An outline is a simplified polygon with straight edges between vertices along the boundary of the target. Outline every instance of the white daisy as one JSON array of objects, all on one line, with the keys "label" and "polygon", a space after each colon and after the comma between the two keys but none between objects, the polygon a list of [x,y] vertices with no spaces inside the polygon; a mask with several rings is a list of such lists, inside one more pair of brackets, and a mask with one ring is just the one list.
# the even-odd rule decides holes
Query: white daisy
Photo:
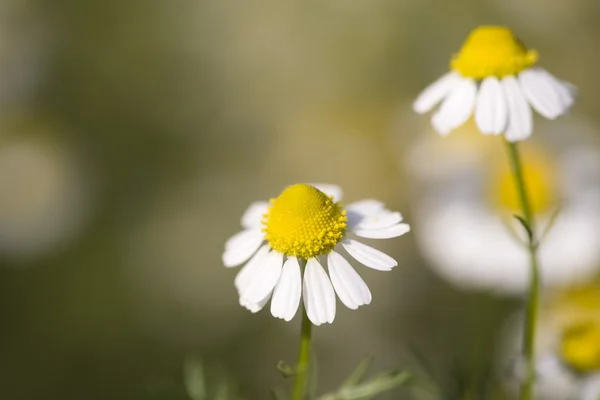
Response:
[{"label": "white daisy", "polygon": [[[241,305],[253,312],[260,311],[271,298],[271,312],[273,316],[288,321],[294,317],[299,306],[301,295],[309,320],[316,325],[333,322],[336,310],[335,292],[344,305],[351,309],[355,309],[372,301],[369,288],[344,257],[338,251],[342,248],[357,261],[368,267],[387,272],[397,265],[396,261],[386,254],[354,239],[355,236],[372,239],[383,239],[401,236],[409,231],[409,226],[402,222],[402,214],[387,210],[381,202],[374,200],[365,200],[353,203],[344,208],[340,203],[341,191],[337,186],[298,184],[287,188],[275,199],[270,202],[258,202],[251,205],[242,216],[241,224],[245,229],[226,241],[223,262],[226,267],[235,267],[246,263],[236,277],[235,282]],[[323,260],[327,265],[329,277],[322,266]],[[302,280],[302,267],[305,262],[304,273]]]},{"label": "white daisy", "polygon": [[[537,377],[536,388],[537,398],[545,400],[597,400],[600,395],[600,286],[598,280],[592,280],[589,284],[569,288],[544,297],[540,310],[536,339],[536,371]],[[507,359],[514,359],[521,346],[522,315],[516,315],[510,321],[499,357],[499,363],[506,365]],[[520,363],[512,363],[510,378],[506,383],[508,388],[516,391],[518,381],[522,374]]]},{"label": "white daisy", "polygon": [[413,109],[418,113],[426,113],[441,102],[440,106],[431,119],[432,125],[440,134],[445,135],[464,124],[474,114],[475,121],[481,133],[495,135],[504,133],[507,140],[512,142],[524,140],[532,134],[533,120],[530,106],[547,119],[554,119],[566,113],[574,103],[577,89],[571,84],[558,79],[544,69],[537,67],[538,53],[534,50],[527,49],[519,39],[507,28],[496,26],[482,26],[471,32],[460,51],[451,61],[451,70],[424,90],[413,104]]},{"label": "white daisy", "polygon": [[[527,289],[529,281],[529,256],[526,248],[511,232],[522,235],[521,228],[511,216],[520,208],[510,170],[503,162],[503,155],[498,146],[480,147],[480,136],[471,136],[475,143],[459,136],[456,141],[448,142],[434,136],[418,144],[410,159],[419,201],[415,203],[413,214],[419,229],[415,231],[417,243],[432,269],[451,284],[463,289],[484,290],[506,295],[521,295]],[[600,170],[600,153],[594,147],[561,149],[557,163],[530,140],[522,149],[526,155],[524,167],[532,205],[538,224],[538,235],[545,234],[539,249],[542,282],[545,287],[554,287],[581,282],[596,274],[600,265]],[[432,163],[422,163],[423,159],[436,160]],[[552,229],[545,231],[552,220]]]}]

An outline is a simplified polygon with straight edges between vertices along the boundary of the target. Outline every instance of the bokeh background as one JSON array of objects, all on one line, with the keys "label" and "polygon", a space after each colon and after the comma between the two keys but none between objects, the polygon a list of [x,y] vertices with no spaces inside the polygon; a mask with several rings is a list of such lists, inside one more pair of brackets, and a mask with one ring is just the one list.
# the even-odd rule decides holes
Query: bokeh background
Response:
[{"label": "bokeh background", "polygon": [[[572,114],[555,125],[536,120],[535,139],[555,153],[577,143],[593,150],[599,144],[600,62],[600,3],[594,0],[429,0],[315,1],[3,0],[0,5],[0,397],[4,399],[134,399],[181,398],[184,362],[190,355],[200,357],[214,376],[225,376],[243,399],[267,399],[271,387],[288,387],[274,367],[279,360],[295,362],[299,319],[288,323],[272,318],[266,310],[254,316],[239,306],[233,283],[235,272],[223,267],[220,259],[225,240],[238,230],[240,216],[249,203],[276,196],[286,185],[299,182],[327,182],[342,185],[347,201],[371,197],[383,200],[390,208],[401,210],[415,232],[381,245],[400,265],[388,274],[357,267],[374,294],[372,305],[351,312],[339,305],[335,324],[314,329],[319,365],[319,393],[335,390],[365,354],[375,356],[375,367],[423,367],[449,399],[473,399],[489,389],[499,399],[504,391],[495,383],[497,350],[507,319],[520,308],[521,297],[457,286],[433,271],[426,246],[418,243],[422,197],[444,195],[428,189],[418,165],[436,165],[436,156],[414,156],[420,140],[435,138],[426,117],[412,114],[411,103],[420,90],[447,70],[449,59],[472,28],[482,24],[508,24],[530,46],[539,50],[543,67],[580,87],[580,99]],[[400,390],[381,398],[406,399],[409,395]],[[577,260],[566,259],[565,268]]]}]

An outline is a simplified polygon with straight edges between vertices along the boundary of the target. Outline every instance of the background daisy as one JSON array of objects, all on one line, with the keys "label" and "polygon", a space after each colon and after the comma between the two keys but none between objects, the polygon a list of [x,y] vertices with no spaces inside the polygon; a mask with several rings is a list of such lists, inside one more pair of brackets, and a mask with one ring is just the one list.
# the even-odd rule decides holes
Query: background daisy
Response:
[{"label": "background daisy", "polygon": [[[548,293],[543,298],[540,315],[536,344],[536,367],[539,378],[537,385],[537,398],[552,400],[594,400],[600,396],[600,322],[598,317],[600,309],[600,286],[597,278],[580,285],[576,285]],[[508,389],[512,391],[516,388],[515,381],[521,372],[517,354],[520,347],[520,327],[517,319],[513,317],[507,323],[504,338],[498,353],[499,370],[504,371],[503,378]]]},{"label": "background daisy", "polygon": [[[527,287],[529,276],[527,249],[523,245],[525,238],[523,230],[511,216],[518,211],[518,200],[513,188],[509,168],[503,165],[503,153],[491,146],[478,147],[480,140],[475,136],[472,129],[465,129],[452,145],[436,137],[428,137],[415,146],[411,159],[417,185],[423,189],[414,194],[422,199],[415,206],[415,215],[419,228],[415,233],[424,255],[438,274],[458,287],[510,294],[522,294]],[[600,152],[592,148],[573,147],[550,153],[532,143],[524,147],[525,172],[529,182],[533,208],[538,220],[538,233],[544,236],[539,252],[543,285],[551,287],[585,280],[596,271],[600,257],[600,252],[595,244],[600,240],[600,209],[597,202],[600,189]],[[437,163],[422,165],[422,159],[435,159]]]}]

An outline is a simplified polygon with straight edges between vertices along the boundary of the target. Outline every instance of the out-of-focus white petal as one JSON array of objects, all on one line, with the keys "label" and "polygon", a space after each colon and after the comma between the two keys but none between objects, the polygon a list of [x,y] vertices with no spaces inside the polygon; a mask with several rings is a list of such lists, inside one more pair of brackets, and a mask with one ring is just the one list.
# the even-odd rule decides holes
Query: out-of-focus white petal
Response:
[{"label": "out-of-focus white petal", "polygon": [[293,318],[297,311],[301,297],[302,287],[302,282],[300,268],[298,261],[296,257],[290,257],[285,261],[282,271],[281,276],[274,290],[271,305],[271,312],[274,317],[283,319],[289,321]]},{"label": "out-of-focus white petal", "polygon": [[249,279],[247,285],[241,289],[240,295],[247,303],[258,303],[264,299],[273,289],[279,280],[281,273],[283,261],[283,254],[273,251],[266,256],[261,261],[262,267],[257,270]]},{"label": "out-of-focus white petal", "polygon": [[468,120],[472,113],[474,108],[477,90],[477,86],[474,80],[469,78],[461,78],[460,82],[454,87],[449,95],[445,99],[438,110],[433,116],[431,122],[435,130],[442,135],[448,134],[453,130],[461,126]]},{"label": "out-of-focus white petal", "polygon": [[235,267],[247,261],[256,251],[260,246],[264,240],[264,235],[260,229],[247,229],[236,234],[227,241],[225,247],[225,251],[222,256],[223,264],[227,267]]},{"label": "out-of-focus white petal", "polygon": [[425,113],[432,109],[437,104],[460,82],[461,78],[459,74],[453,71],[447,73],[424,89],[419,95],[413,104],[414,111],[418,113]]},{"label": "out-of-focus white petal", "polygon": [[554,119],[563,114],[568,109],[564,106],[559,94],[556,90],[553,81],[547,75],[536,68],[523,70],[519,75],[519,83],[525,96],[534,109],[543,116],[549,119]]},{"label": "out-of-focus white petal", "polygon": [[384,209],[384,204],[379,201],[371,199],[366,199],[360,201],[349,204],[346,208],[348,220],[348,228],[352,229],[362,222],[361,221],[365,219],[365,216],[378,213]]},{"label": "out-of-focus white petal", "polygon": [[475,121],[480,131],[484,134],[498,134],[503,133],[507,125],[508,115],[506,102],[504,94],[498,78],[494,77],[488,77],[482,81],[478,94],[475,109]]},{"label": "out-of-focus white petal", "polygon": [[596,400],[600,399],[600,374],[597,373],[585,378],[581,386],[580,391],[579,400]]},{"label": "out-of-focus white petal", "polygon": [[378,250],[354,240],[350,239],[346,239],[342,241],[342,245],[350,255],[363,265],[381,271],[389,271],[398,264],[395,259]]},{"label": "out-of-focus white petal", "polygon": [[256,313],[262,309],[266,304],[271,296],[271,292],[269,292],[267,296],[265,298],[258,302],[254,303],[250,302],[245,299],[241,297],[240,297],[239,301],[240,305],[247,309],[253,313]]},{"label": "out-of-focus white petal", "polygon": [[506,139],[510,142],[520,141],[526,139],[531,135],[533,127],[533,122],[531,109],[527,102],[515,77],[513,76],[507,76],[500,81],[506,98],[508,109],[508,124],[505,135]]},{"label": "out-of-focus white petal", "polygon": [[369,214],[378,212],[384,208],[384,204],[380,201],[372,199],[366,199],[351,203],[347,205],[346,209],[359,212],[362,214]]},{"label": "out-of-focus white petal", "polygon": [[359,275],[352,267],[344,257],[332,250],[328,255],[327,261],[330,277],[335,291],[343,304],[350,309],[356,309],[371,302],[371,292],[366,284]]},{"label": "out-of-focus white petal", "polygon": [[244,267],[242,267],[240,271],[236,276],[234,280],[234,284],[239,294],[243,288],[245,288],[252,276],[258,272],[263,266],[264,259],[268,254],[271,246],[267,245],[262,246]]},{"label": "out-of-focus white petal", "polygon": [[547,71],[541,68],[536,68],[537,72],[547,80],[554,88],[558,95],[565,112],[573,105],[577,97],[577,88],[572,84],[568,82],[560,80],[553,75]]},{"label": "out-of-focus white petal", "polygon": [[334,202],[340,201],[343,197],[343,191],[339,186],[331,184],[321,183],[310,183],[308,184],[316,188],[327,195],[332,197]]},{"label": "out-of-focus white petal", "polygon": [[305,270],[303,284],[303,299],[308,317],[313,324],[318,326],[324,323],[332,323],[335,317],[336,309],[335,292],[329,278],[323,268],[317,260],[313,258],[308,260]]},{"label": "out-of-focus white petal", "polygon": [[402,235],[410,231],[410,226],[404,223],[400,223],[386,228],[380,229],[357,229],[352,232],[360,237],[376,239],[385,239],[397,237]]},{"label": "out-of-focus white petal", "polygon": [[243,227],[248,228],[257,228],[261,227],[261,222],[264,214],[267,213],[269,203],[265,202],[256,202],[251,204],[245,212],[242,217],[241,223]]}]

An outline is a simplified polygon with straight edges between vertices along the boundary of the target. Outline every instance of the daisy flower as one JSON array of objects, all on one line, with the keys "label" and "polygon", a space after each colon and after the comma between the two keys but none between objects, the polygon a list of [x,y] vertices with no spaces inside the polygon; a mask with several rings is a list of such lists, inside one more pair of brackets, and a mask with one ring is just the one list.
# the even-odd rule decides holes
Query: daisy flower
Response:
[{"label": "daisy flower", "polygon": [[418,113],[426,113],[441,102],[440,106],[431,119],[432,125],[438,133],[445,135],[464,124],[473,115],[480,133],[495,135],[503,133],[508,141],[513,142],[524,140],[531,135],[533,126],[532,107],[540,114],[549,119],[554,119],[566,113],[574,103],[577,91],[574,86],[555,77],[545,70],[537,66],[538,54],[535,50],[527,49],[521,41],[507,28],[498,26],[481,26],[471,32],[458,54],[453,57],[450,64],[451,70],[424,90],[413,104],[413,109]]},{"label": "daisy flower", "polygon": [[[337,186],[297,184],[287,187],[275,200],[253,203],[242,216],[241,224],[244,230],[231,237],[226,243],[222,259],[225,267],[235,267],[246,263],[236,277],[234,283],[239,295],[240,304],[252,312],[259,312],[271,298],[271,312],[274,317],[289,321],[295,316],[302,296],[308,318],[315,325],[334,322],[336,310],[335,292],[343,304],[352,310],[371,302],[371,291],[343,255],[338,252],[342,248],[352,257],[365,266],[382,271],[388,271],[397,265],[396,261],[386,254],[362,243],[353,238],[385,239],[401,236],[409,231],[409,226],[402,222],[402,214],[387,210],[381,202],[374,200],[365,200],[349,204],[346,208],[340,204],[341,190]],[[327,265],[329,275],[324,271],[323,262]]]},{"label": "daisy flower", "polygon": [[[596,278],[585,284],[568,288],[551,294],[542,299],[536,342],[536,353],[537,389],[538,397],[547,400],[597,400],[600,396],[600,282]],[[507,360],[517,354],[521,344],[520,324],[521,316],[515,316],[506,332],[505,343],[499,358],[500,363],[506,364]],[[512,367],[513,377],[517,378],[521,375],[518,363]],[[514,389],[513,382],[508,381],[506,387]]]},{"label": "daisy flower", "polygon": [[[409,158],[418,202],[414,202],[413,214],[419,229],[415,230],[417,244],[432,270],[454,286],[469,290],[484,290],[503,295],[522,295],[530,283],[529,255],[523,242],[526,236],[512,216],[519,208],[519,200],[512,181],[511,170],[502,162],[503,154],[498,146],[480,147],[482,137],[478,135],[463,136],[458,132],[457,139],[449,142],[434,136],[425,138],[416,145]],[[538,223],[536,234],[544,236],[539,247],[540,272],[544,287],[557,287],[584,281],[597,273],[600,263],[600,183],[600,152],[597,148],[576,146],[559,150],[554,158],[535,141],[528,141],[522,148],[525,158],[523,170],[529,192],[532,210]],[[435,159],[436,163],[423,163],[422,159]]]}]

